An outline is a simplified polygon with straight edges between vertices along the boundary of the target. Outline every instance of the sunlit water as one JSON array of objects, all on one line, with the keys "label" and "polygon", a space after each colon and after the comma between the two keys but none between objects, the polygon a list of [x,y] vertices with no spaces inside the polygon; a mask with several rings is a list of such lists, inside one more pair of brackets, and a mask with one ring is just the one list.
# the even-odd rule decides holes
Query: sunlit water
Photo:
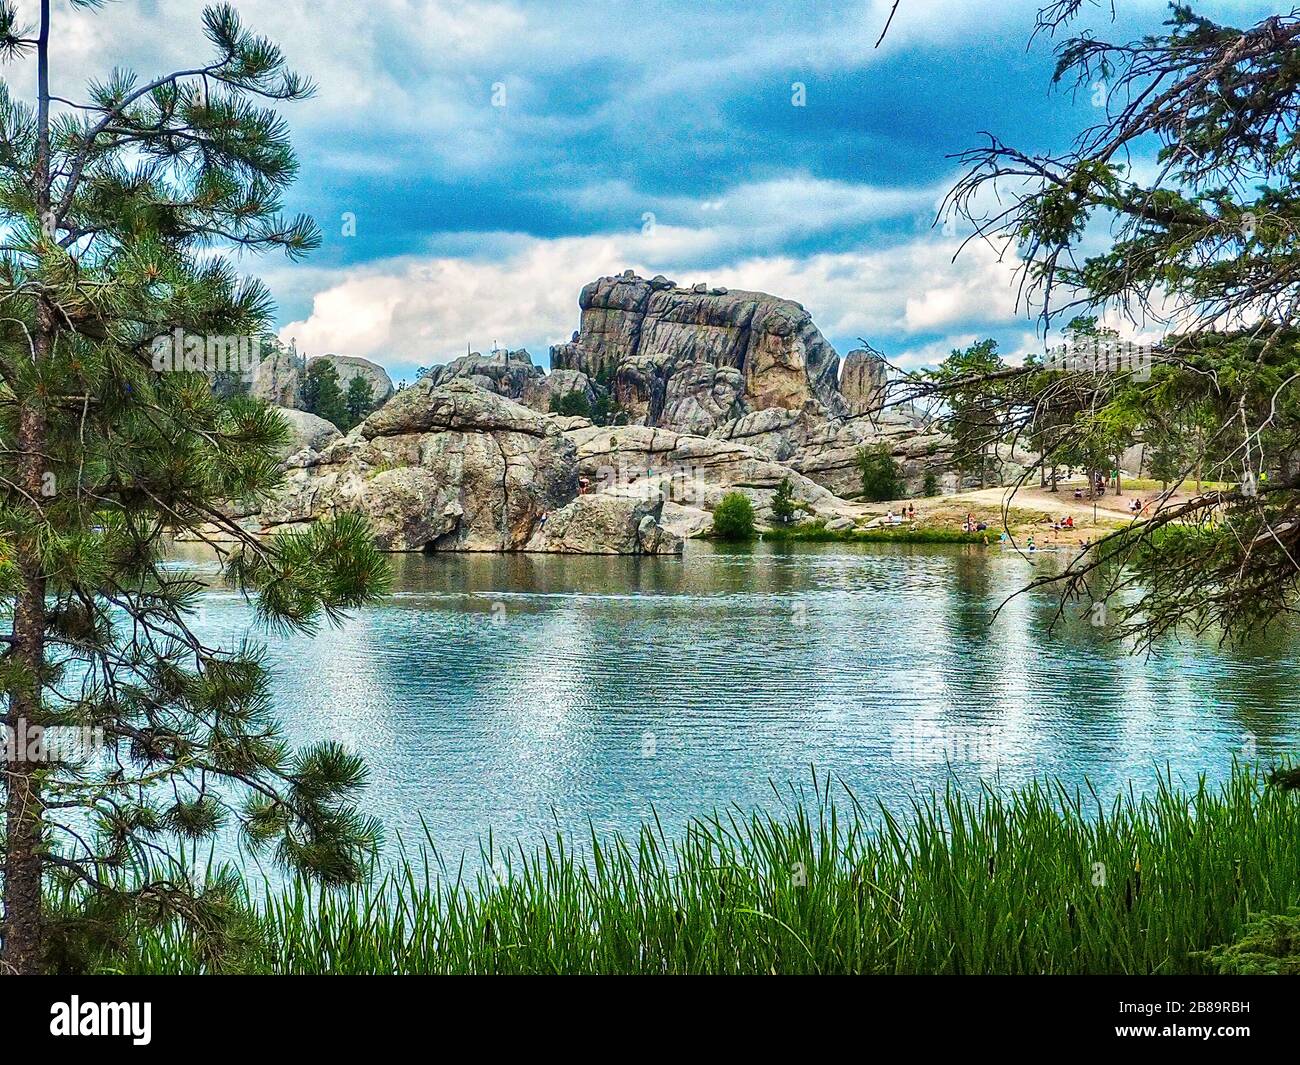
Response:
[{"label": "sunlit water", "polygon": [[476,849],[489,827],[499,841],[536,842],[543,834],[634,829],[656,811],[668,831],[718,807],[772,805],[771,782],[809,781],[812,767],[851,787],[861,799],[898,806],[919,789],[993,781],[1008,785],[1046,774],[1077,784],[1088,778],[1102,793],[1153,787],[1157,766],[1169,766],[1175,777],[1224,776],[1235,754],[1266,760],[1297,747],[1300,722],[1293,701],[1299,643],[1284,635],[1245,651],[1220,650],[1212,640],[1164,645],[1151,657],[1133,657],[1072,613],[1049,633],[1058,603],[1050,590],[1014,598],[994,619],[993,609],[1036,572],[1015,554],[975,547],[763,547],[730,551],[691,543],[683,560],[560,556],[398,556],[393,597],[316,636],[280,638],[259,633],[243,600],[223,591],[208,594],[198,629],[228,645],[249,634],[266,643],[280,717],[293,741],[334,738],[366,754],[372,772],[366,802],[392,836],[420,839],[422,818],[444,856]]}]

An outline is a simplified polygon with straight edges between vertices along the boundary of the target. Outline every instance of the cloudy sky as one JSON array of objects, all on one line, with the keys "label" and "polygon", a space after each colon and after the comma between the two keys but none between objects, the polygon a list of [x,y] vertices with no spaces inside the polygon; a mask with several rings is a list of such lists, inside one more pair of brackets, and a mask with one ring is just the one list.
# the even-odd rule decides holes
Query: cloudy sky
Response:
[{"label": "cloudy sky", "polygon": [[[247,260],[278,297],[282,335],[309,353],[337,352],[375,358],[398,377],[473,349],[526,347],[545,365],[547,347],[578,328],[577,293],[586,280],[628,268],[673,279],[770,291],[802,302],[842,353],[864,338],[904,364],[934,361],[953,346],[992,334],[1012,354],[1044,343],[1015,305],[1010,266],[979,246],[952,260],[962,235],[931,227],[938,202],[957,174],[951,154],[978,143],[982,129],[1031,150],[1061,147],[1093,114],[1091,99],[1050,93],[1051,41],[1029,42],[1037,0],[902,0],[884,44],[874,48],[893,0],[670,0],[600,5],[562,0],[239,0],[247,25],[274,38],[320,89],[315,99],[285,107],[303,165],[289,207],[313,214],[324,231],[323,247],[304,263]],[[149,75],[207,54],[198,34],[201,3],[188,0],[117,0],[98,12],[74,13],[56,0],[55,87],[59,96],[119,63]],[[1120,0],[1121,20],[1112,27],[1108,4],[1090,20],[1101,36],[1125,37],[1159,26],[1163,0]],[[1241,1],[1199,4],[1204,13],[1239,23],[1273,6]],[[15,92],[29,97],[28,70],[9,71]]]}]

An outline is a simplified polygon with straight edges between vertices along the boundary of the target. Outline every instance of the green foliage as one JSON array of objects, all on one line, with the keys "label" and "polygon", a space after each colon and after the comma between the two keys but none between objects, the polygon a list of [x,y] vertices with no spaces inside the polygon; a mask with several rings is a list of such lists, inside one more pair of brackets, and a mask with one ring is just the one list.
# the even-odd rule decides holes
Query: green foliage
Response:
[{"label": "green foliage", "polygon": [[[102,732],[114,756],[84,765],[16,758],[0,777],[7,801],[4,963],[27,973],[62,964],[92,941],[136,920],[182,921],[193,934],[243,924],[229,884],[199,888],[187,875],[187,854],[227,831],[304,876],[329,884],[356,881],[378,846],[378,826],[355,807],[365,772],[356,756],[330,744],[293,751],[272,718],[263,658],[255,644],[217,647],[194,631],[193,615],[210,580],[166,564],[163,537],[168,530],[210,543],[227,578],[254,602],[264,625],[308,632],[383,593],[387,571],[363,520],[343,514],[304,533],[260,541],[223,514],[227,501],[264,501],[283,483],[279,457],[288,429],[275,411],[231,386],[228,364],[197,370],[174,361],[176,337],[196,339],[204,352],[228,351],[236,340],[268,337],[273,324],[271,295],[218,248],[303,255],[320,241],[311,219],[282,217],[281,202],[298,166],[278,104],[311,95],[311,85],[290,70],[276,45],[245,30],[232,6],[207,8],[202,27],[213,54],[156,80],[119,70],[49,121],[0,85],[0,210],[6,233],[0,283],[6,310],[0,329],[0,433],[8,443],[0,462],[0,589],[16,638],[0,668],[12,715],[46,728],[70,724]],[[76,894],[78,905],[47,920],[28,902],[42,886],[57,899]],[[48,68],[47,48],[36,44],[36,63]],[[75,90],[53,86],[65,101]]]},{"label": "green foliage", "polygon": [[1264,915],[1255,917],[1247,924],[1241,937],[1232,943],[1218,946],[1200,955],[1215,972],[1225,975],[1300,975],[1300,909],[1294,909],[1285,915]]},{"label": "green foliage", "polygon": [[552,396],[550,403],[550,411],[556,414],[567,416],[590,418],[592,414],[592,406],[584,391],[575,389],[561,396]]},{"label": "green foliage", "polygon": [[[228,947],[166,917],[121,928],[116,938],[122,949],[84,958],[83,968],[186,974],[219,968],[281,973],[605,973],[1150,974],[1203,973],[1219,964],[1215,945],[1240,938],[1259,912],[1285,913],[1300,904],[1300,795],[1268,788],[1254,773],[1239,767],[1221,788],[1201,782],[1185,790],[1164,778],[1148,797],[1125,790],[1110,802],[1048,780],[1016,788],[920,795],[906,811],[870,807],[839,784],[792,789],[778,811],[725,811],[698,819],[674,836],[647,824],[638,835],[563,839],[535,852],[486,844],[479,864],[442,864],[431,839],[378,882],[329,892],[300,880],[257,897],[236,893],[221,902],[232,915],[257,914],[256,925],[236,924],[237,942]],[[1289,920],[1252,933],[1242,956],[1282,957],[1296,924]],[[72,897],[64,911],[79,913]]]},{"label": "green foliage", "polygon": [[1006,367],[998,353],[996,340],[989,338],[971,345],[964,350],[954,349],[931,375],[931,379],[942,386],[949,411],[941,423],[953,442],[951,459],[963,473],[975,473],[982,488],[989,474],[989,452],[1001,437],[1004,417],[996,375]]},{"label": "green foliage", "polygon": [[712,536],[717,539],[727,541],[742,541],[752,539],[755,534],[755,522],[753,505],[748,496],[741,492],[734,491],[728,493],[719,501],[713,513]]},{"label": "green foliage", "polygon": [[901,498],[904,493],[904,484],[898,467],[887,444],[883,442],[860,448],[856,455],[863,498],[872,501],[887,501]]},{"label": "green foliage", "polygon": [[933,470],[927,469],[924,476],[922,494],[926,497],[932,497],[939,494],[939,483],[937,474]]},{"label": "green foliage", "polygon": [[302,387],[303,410],[329,421],[342,431],[346,432],[350,428],[347,402],[340,386],[337,370],[328,359],[318,358],[309,362]]},{"label": "green foliage", "polygon": [[794,542],[871,544],[876,543],[909,544],[984,544],[988,533],[968,533],[952,528],[918,525],[907,525],[900,527],[857,528],[840,530],[828,530],[823,520],[786,528],[774,528],[765,535],[765,540]]},{"label": "green foliage", "polygon": [[770,504],[770,508],[774,518],[778,524],[784,526],[790,524],[796,515],[798,508],[794,496],[792,483],[790,477],[786,476],[782,480],[775,491]]},{"label": "green foliage", "polygon": [[357,374],[351,380],[345,394],[344,401],[348,424],[347,429],[355,427],[375,408],[373,385],[362,374]]}]

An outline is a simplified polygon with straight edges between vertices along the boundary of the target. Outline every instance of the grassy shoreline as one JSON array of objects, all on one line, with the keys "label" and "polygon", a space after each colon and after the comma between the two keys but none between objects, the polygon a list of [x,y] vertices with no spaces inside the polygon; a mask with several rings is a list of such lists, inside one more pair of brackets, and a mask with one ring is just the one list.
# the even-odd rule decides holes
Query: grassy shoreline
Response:
[{"label": "grassy shoreline", "polygon": [[1300,901],[1300,795],[1270,787],[1253,771],[1237,768],[1223,785],[1178,789],[1165,778],[1152,796],[1122,795],[1110,802],[1045,781],[1013,791],[964,795],[953,789],[915,802],[906,817],[865,807],[848,790],[825,787],[808,802],[790,796],[772,813],[723,812],[671,837],[651,823],[636,837],[589,838],[581,861],[572,842],[558,837],[536,850],[516,849],[475,870],[442,869],[429,849],[400,856],[395,873],[364,887],[329,893],[298,883],[255,900],[241,889],[243,944],[208,953],[166,922],[131,929],[127,957],[101,958],[98,970],[161,973],[224,970],[289,973],[1203,973],[1211,970],[1202,952],[1240,937],[1253,915],[1284,913]]},{"label": "grassy shoreline", "polygon": [[821,522],[789,527],[775,527],[763,531],[762,540],[773,542],[941,544],[980,544],[996,542],[996,531],[990,536],[988,532],[967,533],[957,529],[928,526],[899,526],[884,528],[829,530]]}]

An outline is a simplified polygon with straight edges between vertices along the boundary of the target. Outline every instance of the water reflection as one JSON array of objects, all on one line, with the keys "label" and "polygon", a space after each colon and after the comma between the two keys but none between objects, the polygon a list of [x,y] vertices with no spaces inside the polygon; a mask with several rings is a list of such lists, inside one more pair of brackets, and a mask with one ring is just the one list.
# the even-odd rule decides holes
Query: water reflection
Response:
[{"label": "water reflection", "polygon": [[[1052,628],[1057,603],[1048,590],[1003,601],[1036,571],[1014,553],[971,547],[764,546],[731,552],[693,543],[684,560],[561,556],[396,556],[395,593],[388,601],[316,636],[268,640],[280,714],[294,740],[335,737],[365,752],[373,769],[369,801],[392,832],[417,836],[422,815],[445,853],[472,847],[490,825],[506,840],[565,829],[630,829],[657,809],[667,828],[729,802],[749,806],[771,802],[770,781],[806,781],[810,765],[839,776],[863,798],[898,804],[916,789],[942,785],[950,772],[966,785],[991,778],[1011,784],[1045,772],[1113,791],[1129,781],[1149,787],[1155,764],[1185,776],[1224,774],[1234,753],[1252,749],[1264,760],[1297,746],[1297,718],[1288,697],[1298,644],[1288,632],[1239,650],[1219,649],[1211,639],[1163,645],[1151,657],[1132,657],[1071,610]],[[235,595],[213,591],[200,620],[206,634],[233,642],[250,630],[248,609]]]}]

